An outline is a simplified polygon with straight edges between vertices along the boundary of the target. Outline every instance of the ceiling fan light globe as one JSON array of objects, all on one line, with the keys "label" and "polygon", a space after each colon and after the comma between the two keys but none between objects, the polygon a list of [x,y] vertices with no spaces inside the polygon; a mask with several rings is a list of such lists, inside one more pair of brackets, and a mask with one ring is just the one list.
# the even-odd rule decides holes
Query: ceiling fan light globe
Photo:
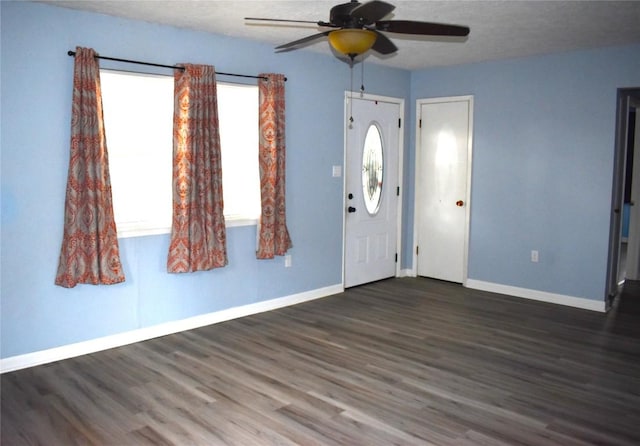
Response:
[{"label": "ceiling fan light globe", "polygon": [[335,50],[342,54],[349,56],[357,56],[369,50],[374,45],[377,36],[375,32],[363,29],[341,29],[330,32],[328,36],[329,43]]}]

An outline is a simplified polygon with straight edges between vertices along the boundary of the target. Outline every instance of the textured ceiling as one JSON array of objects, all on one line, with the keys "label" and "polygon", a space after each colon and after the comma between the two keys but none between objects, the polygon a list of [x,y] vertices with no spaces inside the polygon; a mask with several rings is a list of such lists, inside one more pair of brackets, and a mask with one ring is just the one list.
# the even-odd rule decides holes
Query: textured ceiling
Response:
[{"label": "textured ceiling", "polygon": [[[397,7],[389,18],[440,22],[470,26],[471,31],[468,39],[449,41],[420,37],[415,40],[396,34],[387,34],[400,49],[395,54],[384,58],[373,54],[367,61],[407,69],[414,69],[467,63],[640,42],[640,1],[402,1],[386,0]],[[206,0],[82,1],[45,0],[44,3],[168,25],[270,43],[275,46],[319,32],[314,25],[305,26],[250,24],[243,20],[245,16],[305,20],[328,20],[329,8],[342,1],[216,1]],[[327,41],[320,40],[303,50],[330,53]]]}]

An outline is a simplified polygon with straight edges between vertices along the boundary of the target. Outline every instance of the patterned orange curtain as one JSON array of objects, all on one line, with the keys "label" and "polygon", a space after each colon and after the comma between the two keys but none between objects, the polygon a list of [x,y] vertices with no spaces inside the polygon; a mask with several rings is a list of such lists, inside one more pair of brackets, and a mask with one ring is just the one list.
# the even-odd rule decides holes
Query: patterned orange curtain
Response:
[{"label": "patterned orange curtain", "polygon": [[223,212],[223,197],[220,142],[219,134],[216,79],[214,67],[210,66],[186,64],[183,71],[176,70],[174,96],[173,163],[173,216],[171,237],[167,265],[167,270],[172,273],[194,272],[226,266],[227,262],[225,222]]},{"label": "patterned orange curtain", "polygon": [[91,49],[78,47],[75,54],[72,106],[70,158],[66,191],[64,233],[55,284],[69,289],[79,283],[94,284],[115,284],[125,280],[120,260],[116,228],[113,211],[106,141],[104,129],[99,67],[95,51]]},{"label": "patterned orange curtain", "polygon": [[285,195],[285,75],[278,74],[261,74],[258,82],[259,90],[259,161],[261,196],[261,215],[258,228],[258,243],[256,255],[257,259],[270,259],[277,255],[284,255],[292,244],[286,224]]}]

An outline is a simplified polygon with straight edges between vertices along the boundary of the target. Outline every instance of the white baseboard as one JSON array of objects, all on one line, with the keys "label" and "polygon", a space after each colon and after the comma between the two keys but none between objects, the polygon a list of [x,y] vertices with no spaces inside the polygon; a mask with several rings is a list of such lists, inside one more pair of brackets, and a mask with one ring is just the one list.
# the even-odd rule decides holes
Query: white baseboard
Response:
[{"label": "white baseboard", "polygon": [[468,279],[466,283],[466,287],[474,289],[519,297],[534,300],[557,304],[600,312],[606,312],[606,304],[604,300],[600,301],[552,293],[530,289],[516,287],[472,279]]},{"label": "white baseboard", "polygon": [[396,277],[416,277],[416,275],[415,270],[411,269],[402,269],[399,271],[399,275]]},{"label": "white baseboard", "polygon": [[148,327],[108,336],[21,355],[0,359],[0,374],[21,369],[79,356],[176,333],[238,318],[272,310],[344,292],[343,284],[338,284],[283,297],[241,306]]}]

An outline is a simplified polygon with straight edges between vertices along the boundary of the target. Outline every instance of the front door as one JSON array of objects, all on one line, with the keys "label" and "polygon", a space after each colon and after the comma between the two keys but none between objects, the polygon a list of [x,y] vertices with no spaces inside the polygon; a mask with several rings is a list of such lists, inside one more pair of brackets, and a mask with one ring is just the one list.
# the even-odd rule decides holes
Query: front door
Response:
[{"label": "front door", "polygon": [[466,282],[468,224],[469,214],[469,189],[468,185],[471,159],[472,97],[461,97],[430,99],[418,101],[419,125],[418,133],[416,179],[417,275],[461,283]]},{"label": "front door", "polygon": [[401,101],[387,98],[378,98],[366,96],[365,98],[347,98],[345,177],[345,228],[344,283],[346,288],[386,278],[396,276],[396,270],[399,200],[399,160]]}]

